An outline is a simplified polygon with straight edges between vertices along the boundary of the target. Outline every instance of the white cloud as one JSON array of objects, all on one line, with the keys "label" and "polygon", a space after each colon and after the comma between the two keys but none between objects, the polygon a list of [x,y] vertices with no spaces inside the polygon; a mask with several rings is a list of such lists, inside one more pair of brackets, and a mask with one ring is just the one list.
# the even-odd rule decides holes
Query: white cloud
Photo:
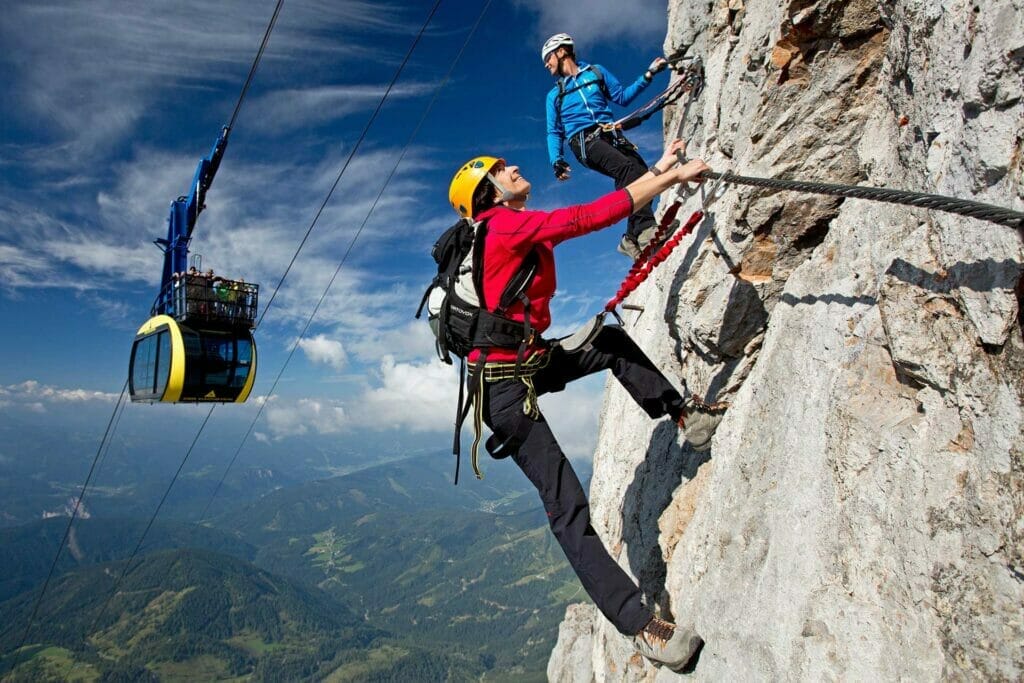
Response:
[{"label": "white cloud", "polygon": [[588,0],[584,3],[566,2],[552,2],[548,0],[517,0],[518,4],[523,5],[539,14],[535,39],[537,43],[538,61],[540,46],[547,37],[557,32],[567,32],[576,38],[579,53],[583,55],[598,51],[600,42],[626,39],[649,42],[652,56],[660,54],[667,23],[667,10],[665,0],[631,0],[627,3],[617,0]]},{"label": "white cloud", "polygon": [[[319,125],[335,121],[357,112],[372,111],[385,93],[386,85],[333,85],[298,89],[282,89],[264,96],[253,103],[251,113],[252,125],[263,131],[271,131],[279,135],[291,129],[313,125]],[[432,83],[397,84],[388,94],[388,100],[415,97],[430,93],[437,85]]]},{"label": "white cloud", "polygon": [[[357,334],[349,344],[349,348],[361,361],[378,363],[386,354],[399,361],[421,359],[428,357],[434,358],[435,339],[424,314],[424,318],[411,320],[405,324],[384,330],[369,330],[362,334]],[[409,298],[404,301],[411,318],[420,300]]]},{"label": "white cloud", "polygon": [[417,432],[428,431],[443,431],[450,428],[457,400],[458,374],[455,369],[436,360],[423,363],[400,363],[390,356],[384,356],[379,371],[379,385],[366,390],[353,407],[353,419],[362,427],[385,431],[404,428]]},{"label": "white cloud", "polygon": [[564,391],[542,396],[539,400],[541,409],[562,449],[570,457],[592,459],[597,440],[598,421],[602,406],[603,396],[603,384],[608,374],[600,374],[570,384]]},{"label": "white cloud", "polygon": [[338,433],[344,430],[349,424],[344,407],[338,403],[324,400],[306,398],[293,402],[275,399],[265,411],[268,429],[275,439],[306,434],[313,432],[321,435]]},{"label": "white cloud", "polygon": [[325,335],[321,334],[314,337],[300,340],[298,344],[300,348],[312,362],[325,364],[337,370],[342,370],[348,363],[347,355],[340,341],[327,338]]},{"label": "white cloud", "polygon": [[55,387],[42,384],[34,380],[28,380],[22,383],[0,386],[0,397],[14,405],[31,406],[42,408],[44,403],[71,403],[100,402],[109,403],[115,401],[119,398],[119,394],[79,388],[69,388]]}]

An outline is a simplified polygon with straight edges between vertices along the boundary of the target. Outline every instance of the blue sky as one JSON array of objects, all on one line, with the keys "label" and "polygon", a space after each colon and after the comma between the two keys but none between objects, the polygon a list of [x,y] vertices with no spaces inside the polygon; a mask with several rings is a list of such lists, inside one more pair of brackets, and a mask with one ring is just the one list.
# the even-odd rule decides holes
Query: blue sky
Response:
[{"label": "blue sky", "polygon": [[[0,314],[0,424],[29,438],[39,420],[20,421],[18,415],[42,416],[55,433],[80,423],[93,424],[97,442],[125,378],[131,342],[157,291],[162,256],[151,241],[164,235],[169,202],[186,191],[196,164],[230,116],[274,5],[274,0],[146,3],[14,0],[0,14],[0,77],[6,88],[0,104]],[[447,202],[447,182],[461,162],[483,152],[507,157],[534,183],[531,208],[551,208],[588,199],[611,189],[610,180],[578,167],[569,183],[555,182],[544,148],[544,95],[553,83],[538,56],[539,44],[554,31],[574,34],[582,58],[606,65],[625,82],[639,75],[661,50],[667,16],[664,0],[633,0],[626,15],[615,0],[580,1],[498,0],[490,8],[352,252],[255,429],[254,441],[288,448],[289,440],[309,436],[360,439],[446,448],[454,406],[455,372],[435,359],[428,326],[411,318],[433,270],[429,246],[455,216]],[[265,304],[433,3],[287,0],[240,115],[192,242],[192,252],[218,273],[260,283]],[[413,129],[465,40],[484,3],[445,0],[317,225],[257,333],[259,376],[249,405],[219,407],[211,427],[238,433],[250,422]],[[568,332],[612,295],[628,264],[614,249],[621,231],[613,228],[560,247],[554,332]],[[590,455],[604,379],[585,382],[544,404],[570,455]],[[130,406],[119,429],[191,433],[207,410],[192,406]],[[631,136],[648,159],[656,158],[662,135],[657,117]],[[18,454],[0,446],[0,464]]]}]

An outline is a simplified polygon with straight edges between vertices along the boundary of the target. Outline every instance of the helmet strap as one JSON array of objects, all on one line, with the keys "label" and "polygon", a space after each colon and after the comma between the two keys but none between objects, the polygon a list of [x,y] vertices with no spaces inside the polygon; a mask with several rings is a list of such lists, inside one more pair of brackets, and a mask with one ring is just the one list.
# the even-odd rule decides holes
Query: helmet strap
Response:
[{"label": "helmet strap", "polygon": [[516,193],[512,192],[503,186],[492,173],[488,172],[487,177],[492,184],[498,189],[501,195],[497,203],[503,203],[514,200],[520,200],[524,201],[528,198],[528,194]]},{"label": "helmet strap", "polygon": [[571,58],[575,64],[575,55],[569,53],[569,50],[564,46],[560,46],[558,49],[562,51],[562,55],[559,57],[556,50],[557,66],[557,76],[562,77],[573,75],[566,72],[566,69],[563,68],[566,60]]}]

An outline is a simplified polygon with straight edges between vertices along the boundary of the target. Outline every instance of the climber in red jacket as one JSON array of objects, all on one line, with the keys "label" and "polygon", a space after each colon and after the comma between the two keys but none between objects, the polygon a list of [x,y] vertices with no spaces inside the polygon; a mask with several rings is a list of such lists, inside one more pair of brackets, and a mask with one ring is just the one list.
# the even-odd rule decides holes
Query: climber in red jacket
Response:
[{"label": "climber in red jacket", "polygon": [[[609,368],[638,405],[654,419],[667,415],[679,424],[694,449],[707,449],[722,413],[695,399],[686,401],[620,326],[605,326],[583,347],[571,350],[539,338],[550,324],[549,302],[557,289],[553,248],[560,243],[615,224],[676,183],[698,180],[708,166],[698,159],[676,166],[676,152],[685,148],[678,140],[667,146],[664,156],[644,175],[625,187],[586,204],[544,212],[524,209],[532,187],[517,167],[493,157],[480,157],[465,164],[454,177],[448,194],[453,207],[461,216],[487,222],[483,252],[482,292],[484,304],[493,311],[506,285],[532,250],[538,257],[538,269],[524,292],[530,303],[528,313],[535,337],[524,353],[514,348],[490,348],[478,382],[477,407],[493,434],[486,445],[495,458],[511,456],[539,491],[553,532],[594,603],[622,634],[632,637],[642,655],[676,669],[683,667],[703,641],[693,630],[657,617],[642,601],[642,591],[609,554],[591,526],[587,496],[538,407],[537,395],[563,390],[568,382]],[[519,301],[506,311],[505,316],[521,322],[528,311]],[[480,351],[474,351],[468,360],[475,361]]]}]

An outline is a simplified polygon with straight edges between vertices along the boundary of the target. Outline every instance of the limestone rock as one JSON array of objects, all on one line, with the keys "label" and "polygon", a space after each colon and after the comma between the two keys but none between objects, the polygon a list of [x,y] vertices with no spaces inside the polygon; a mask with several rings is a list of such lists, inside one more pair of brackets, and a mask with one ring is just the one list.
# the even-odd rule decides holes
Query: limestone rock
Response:
[{"label": "limestone rock", "polygon": [[[638,659],[627,641],[589,607],[570,607],[549,666],[549,678],[560,681],[779,680],[1021,680],[1024,676],[1024,254],[1020,232],[969,218],[888,204],[733,186],[699,227],[631,298],[645,313],[627,315],[627,329],[680,386],[705,398],[732,401],[709,455],[694,454],[667,421],[652,423],[613,380],[608,383],[591,488],[593,526],[658,612],[694,625],[707,643],[692,671],[678,675]],[[665,136],[690,138],[690,153],[738,174],[903,188],[1024,209],[1024,0],[984,2],[777,0],[767,2],[670,0],[666,54],[696,54],[704,60],[707,85],[684,119],[682,106],[666,113]],[[681,217],[698,206],[696,197],[683,206]]]}]

